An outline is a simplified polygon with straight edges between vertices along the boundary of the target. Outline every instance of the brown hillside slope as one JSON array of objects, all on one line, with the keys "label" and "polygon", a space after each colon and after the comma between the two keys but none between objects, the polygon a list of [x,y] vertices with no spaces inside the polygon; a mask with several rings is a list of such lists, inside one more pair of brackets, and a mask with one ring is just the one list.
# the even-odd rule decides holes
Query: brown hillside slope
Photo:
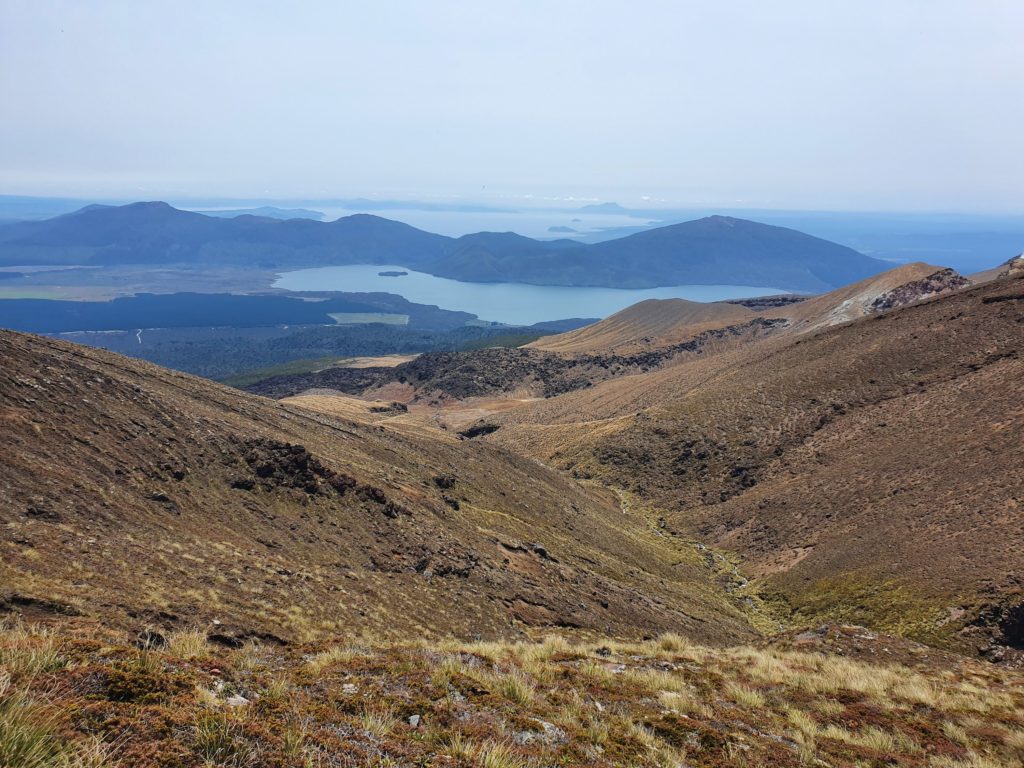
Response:
[{"label": "brown hillside slope", "polygon": [[[502,436],[516,435],[516,439],[503,441],[529,454],[549,459],[554,451],[565,452],[569,444],[591,445],[593,431],[616,431],[625,425],[615,420],[631,418],[639,412],[665,405],[692,389],[712,387],[722,371],[736,370],[761,357],[792,343],[792,337],[889,311],[896,305],[905,305],[963,288],[963,278],[949,270],[922,263],[915,263],[902,266],[852,285],[793,304],[766,310],[765,315],[756,315],[755,322],[763,324],[757,334],[738,334],[712,345],[702,345],[696,354],[672,355],[666,359],[681,370],[650,370],[619,381],[594,382],[597,386],[531,405],[525,414],[504,419],[505,423],[531,424],[528,436],[520,429],[506,429]],[[650,344],[657,347],[646,356],[662,355],[673,347],[661,347],[659,341],[652,337]],[[587,430],[581,431],[574,427],[580,421],[587,423]],[[714,329],[699,335],[715,334]]]},{"label": "brown hillside slope", "polygon": [[1011,258],[994,268],[971,274],[970,278],[972,282],[979,283],[1004,277],[1012,276],[1018,273],[1024,272],[1024,252]]},{"label": "brown hillside slope", "polygon": [[695,302],[682,299],[650,299],[631,306],[599,322],[570,332],[542,338],[526,346],[533,348],[556,352],[576,353],[585,352],[634,352],[647,346],[666,346],[692,337],[701,331],[746,322],[756,316],[750,309],[736,304]]},{"label": "brown hillside slope", "polygon": [[547,338],[518,349],[496,348],[462,352],[432,352],[394,367],[361,369],[331,368],[311,373],[287,374],[262,380],[245,388],[263,396],[283,398],[315,390],[333,390],[370,399],[392,399],[441,407],[472,398],[550,398],[615,378],[632,376],[749,347],[771,337],[799,334],[899,307],[965,287],[970,282],[952,270],[920,263],[903,266],[824,295],[782,305],[770,300],[756,311],[734,303],[699,303],[678,299],[645,301],[583,329]]},{"label": "brown hillside slope", "polygon": [[0,414],[4,439],[0,485],[0,607],[35,618],[76,613],[122,627],[220,623],[220,634],[233,637],[271,635],[288,639],[364,631],[380,636],[440,633],[513,637],[536,628],[564,627],[631,635],[670,629],[720,642],[753,634],[740,612],[709,579],[699,553],[665,538],[622,511],[609,494],[586,492],[570,480],[506,451],[411,428],[350,420],[277,403],[106,352],[24,334],[0,331]]},{"label": "brown hillside slope", "polygon": [[967,286],[970,282],[951,270],[920,262],[900,266],[858,282],[796,304],[767,310],[763,315],[773,318],[784,318],[790,321],[788,333],[801,333],[846,322]]},{"label": "brown hillside slope", "polygon": [[[941,291],[965,286],[968,282],[951,271],[921,262],[904,265],[830,292],[802,301],[755,311],[736,303],[705,303],[676,299],[642,301],[594,324],[572,331],[542,338],[526,346],[531,348],[564,353],[630,352],[661,348],[692,338],[703,331],[747,322],[757,316],[790,321],[788,332],[801,332],[853,320],[879,311],[874,302],[906,285],[919,299]],[[920,282],[937,273],[941,277],[928,284]]]},{"label": "brown hillside slope", "polygon": [[1024,404],[1020,398],[1024,372],[1024,280],[1005,279],[853,322],[790,338],[773,337],[750,347],[643,375],[608,382],[495,417],[500,429],[489,437],[574,472],[629,491],[670,511],[668,525],[741,554],[749,576],[759,577],[811,620],[831,614],[933,639],[973,641],[968,623],[982,614],[1001,622],[1005,641],[1024,643],[1012,606],[1020,602],[1024,561]]}]

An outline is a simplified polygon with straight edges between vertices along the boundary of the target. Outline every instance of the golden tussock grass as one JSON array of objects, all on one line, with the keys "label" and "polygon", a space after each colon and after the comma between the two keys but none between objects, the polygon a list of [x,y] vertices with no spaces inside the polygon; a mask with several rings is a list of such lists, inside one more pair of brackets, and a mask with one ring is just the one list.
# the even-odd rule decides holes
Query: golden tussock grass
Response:
[{"label": "golden tussock grass", "polygon": [[[164,717],[179,723],[170,738],[194,763],[241,768],[269,764],[298,768],[320,764],[343,743],[374,765],[406,765],[411,754],[422,764],[443,763],[443,758],[467,765],[532,768],[539,765],[750,766],[770,764],[770,755],[786,754],[792,765],[846,764],[851,755],[887,755],[901,764],[932,768],[986,768],[1018,762],[1024,745],[1024,684],[1019,675],[970,662],[936,671],[777,648],[710,648],[668,636],[642,642],[608,641],[574,643],[558,636],[531,643],[356,644],[351,640],[326,647],[277,648],[252,644],[233,650],[198,642],[196,635],[181,634],[165,649],[148,650],[61,641],[46,631],[23,626],[0,637],[5,665],[0,672],[0,751],[0,764],[28,768],[45,765],[100,768],[145,765],[147,729]],[[109,734],[94,737],[80,718],[85,701],[75,689],[56,682],[71,668],[99,682],[115,671],[123,681],[114,698],[103,702],[103,692],[90,694],[116,714],[127,744],[115,745]],[[238,707],[227,704],[238,693],[250,701]],[[26,750],[27,757],[11,758],[14,749]]]},{"label": "golden tussock grass", "polygon": [[209,652],[209,646],[206,633],[197,629],[175,631],[169,634],[167,639],[169,651],[176,656],[187,659],[199,659],[207,657]]}]

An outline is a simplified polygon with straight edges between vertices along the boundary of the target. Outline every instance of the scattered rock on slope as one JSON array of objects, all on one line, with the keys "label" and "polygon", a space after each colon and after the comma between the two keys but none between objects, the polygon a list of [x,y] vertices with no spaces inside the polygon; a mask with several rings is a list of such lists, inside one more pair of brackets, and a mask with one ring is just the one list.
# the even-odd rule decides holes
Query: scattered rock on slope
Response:
[{"label": "scattered rock on slope", "polygon": [[893,309],[971,285],[971,281],[949,268],[938,271],[921,279],[906,283],[882,294],[873,301],[870,308],[872,312],[878,312]]}]

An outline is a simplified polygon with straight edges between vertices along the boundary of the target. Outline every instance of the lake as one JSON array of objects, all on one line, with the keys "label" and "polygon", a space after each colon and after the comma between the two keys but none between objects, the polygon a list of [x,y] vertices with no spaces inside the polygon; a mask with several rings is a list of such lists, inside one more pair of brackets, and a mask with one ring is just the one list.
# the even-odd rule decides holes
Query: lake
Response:
[{"label": "lake", "polygon": [[[350,265],[306,269],[282,273],[274,283],[274,287],[294,291],[386,292],[400,295],[412,302],[438,306],[443,309],[470,312],[485,320],[517,325],[530,325],[538,322],[576,317],[587,318],[604,317],[645,299],[680,298],[704,302],[785,293],[780,288],[725,285],[686,285],[645,289],[623,289],[592,287],[537,286],[517,283],[472,283],[437,277],[396,265]],[[379,276],[381,271],[406,271],[407,275],[399,277]]]}]

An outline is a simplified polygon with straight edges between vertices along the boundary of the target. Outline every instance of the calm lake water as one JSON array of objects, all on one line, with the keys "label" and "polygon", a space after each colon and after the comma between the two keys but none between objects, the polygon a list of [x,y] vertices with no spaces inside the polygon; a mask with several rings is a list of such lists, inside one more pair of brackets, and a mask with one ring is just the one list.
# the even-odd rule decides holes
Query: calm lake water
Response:
[{"label": "calm lake water", "polygon": [[[412,302],[438,306],[444,309],[470,312],[485,320],[520,325],[576,317],[588,318],[605,317],[642,300],[653,298],[680,298],[706,302],[783,293],[787,291],[778,288],[723,285],[688,285],[647,289],[624,289],[584,287],[538,286],[514,283],[470,283],[432,276],[395,265],[351,265],[306,269],[282,273],[274,283],[275,287],[295,291],[385,292],[400,295]],[[381,277],[380,271],[405,271],[410,274],[400,277]]]}]

